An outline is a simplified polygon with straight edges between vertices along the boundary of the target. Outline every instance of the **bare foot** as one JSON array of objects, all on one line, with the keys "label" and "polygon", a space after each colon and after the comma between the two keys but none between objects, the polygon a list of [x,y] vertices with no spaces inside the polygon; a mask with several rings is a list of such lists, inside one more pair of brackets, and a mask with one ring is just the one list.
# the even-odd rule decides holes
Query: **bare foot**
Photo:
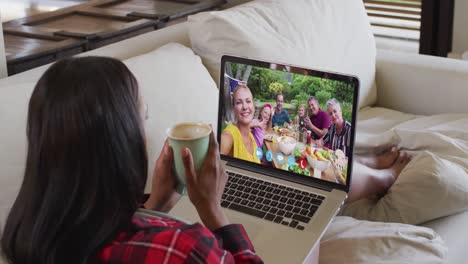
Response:
[{"label": "bare foot", "polygon": [[396,146],[393,146],[392,148],[385,152],[377,156],[369,157],[357,157],[357,161],[371,168],[378,169],[387,169],[391,167],[395,162],[399,155],[399,152]]},{"label": "bare foot", "polygon": [[393,177],[395,181],[398,176],[399,176],[401,172],[411,160],[412,158],[412,156],[405,152],[402,152],[398,157],[391,167],[388,170],[391,174]]},{"label": "bare foot", "polygon": [[398,155],[398,157],[390,168],[380,170],[379,176],[380,191],[378,196],[383,196],[394,183],[402,171],[411,160],[413,158],[408,153],[402,152]]}]

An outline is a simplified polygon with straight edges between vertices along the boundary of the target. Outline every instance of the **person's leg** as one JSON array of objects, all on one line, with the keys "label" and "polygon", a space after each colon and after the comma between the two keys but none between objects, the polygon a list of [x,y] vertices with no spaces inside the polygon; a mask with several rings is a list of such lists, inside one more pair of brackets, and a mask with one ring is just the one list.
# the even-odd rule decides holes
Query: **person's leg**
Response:
[{"label": "person's leg", "polygon": [[399,151],[398,151],[397,147],[394,146],[383,153],[379,155],[375,156],[355,156],[354,160],[368,167],[375,169],[386,169],[392,166],[399,155]]},{"label": "person's leg", "polygon": [[392,166],[386,169],[374,169],[357,162],[354,163],[353,172],[350,189],[348,195],[347,204],[357,200],[377,195],[383,195],[391,186],[405,166],[408,164],[411,158],[407,153],[401,153],[395,161]]}]

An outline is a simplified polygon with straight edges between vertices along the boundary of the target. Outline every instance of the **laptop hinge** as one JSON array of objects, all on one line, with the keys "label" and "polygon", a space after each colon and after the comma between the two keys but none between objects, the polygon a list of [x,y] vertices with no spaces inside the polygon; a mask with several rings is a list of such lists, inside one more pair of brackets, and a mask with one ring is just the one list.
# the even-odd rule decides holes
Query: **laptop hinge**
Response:
[{"label": "laptop hinge", "polygon": [[288,175],[289,173],[285,171],[284,172],[280,170],[278,171],[274,170],[270,171],[271,170],[265,171],[260,171],[254,166],[248,164],[240,163],[233,161],[228,161],[227,166],[235,167],[236,168],[253,172],[283,180],[319,189],[330,192],[335,188],[324,183],[320,183],[313,181],[308,180],[299,177]]}]

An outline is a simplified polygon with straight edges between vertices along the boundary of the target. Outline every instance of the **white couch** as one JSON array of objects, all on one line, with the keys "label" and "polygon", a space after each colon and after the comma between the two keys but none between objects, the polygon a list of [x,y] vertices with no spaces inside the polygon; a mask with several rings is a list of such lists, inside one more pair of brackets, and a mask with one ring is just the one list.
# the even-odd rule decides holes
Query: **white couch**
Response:
[{"label": "white couch", "polygon": [[[373,119],[378,120],[380,129],[389,129],[411,118],[404,114],[385,109],[391,109],[408,113],[413,117],[417,115],[430,115],[444,113],[468,113],[468,105],[465,101],[468,97],[468,90],[465,86],[468,82],[468,63],[456,60],[378,50],[376,60],[377,102],[372,106],[361,109],[360,116],[366,117],[366,121]],[[21,181],[26,144],[25,137],[25,131],[10,132],[0,132],[0,224],[3,225],[9,208],[14,200]],[[148,53],[170,42],[175,42],[191,48],[191,43],[188,31],[190,25],[186,22],[168,27],[82,54],[80,56],[92,55],[113,57],[124,60]],[[25,103],[29,97],[33,85],[48,66],[44,66],[0,80],[0,94],[1,102],[5,102],[10,93],[15,95],[11,98],[24,97],[21,103],[11,102],[9,110],[0,106],[0,119],[3,128],[7,128],[11,124],[24,126],[26,114]],[[462,263],[466,261],[464,249],[466,238],[468,234],[468,211],[448,216],[422,224],[422,226],[433,228],[446,242],[449,249],[447,263]],[[162,138],[153,138],[153,145],[150,157],[154,158],[158,153],[162,143]],[[212,104],[198,104],[199,108],[206,112],[217,111]],[[150,107],[150,115],[159,118],[167,118],[155,109]],[[372,133],[372,129],[360,130],[358,121],[358,132]],[[213,87],[212,96],[217,96],[217,91]],[[148,63],[147,68],[151,69],[152,65]]]}]

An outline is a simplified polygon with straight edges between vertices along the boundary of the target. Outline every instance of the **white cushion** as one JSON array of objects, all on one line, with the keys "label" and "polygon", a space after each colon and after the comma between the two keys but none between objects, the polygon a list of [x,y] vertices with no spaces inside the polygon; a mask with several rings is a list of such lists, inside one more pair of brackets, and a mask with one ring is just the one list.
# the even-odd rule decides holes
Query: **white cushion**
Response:
[{"label": "white cushion", "polygon": [[396,136],[392,129],[400,124],[417,118],[417,115],[408,114],[389,109],[377,107],[368,107],[361,109],[358,113],[358,119],[356,127],[356,137],[355,141],[354,154],[360,154],[379,153],[390,147],[390,146],[398,143]]},{"label": "white cushion", "polygon": [[190,49],[180,44],[170,43],[149,53],[128,59],[124,62],[136,77],[139,83],[140,91],[144,101],[148,106],[149,119],[145,122],[149,163],[149,174],[146,192],[150,191],[150,182],[155,163],[164,143],[167,128],[179,122],[206,122],[212,124],[215,131],[217,126],[218,100],[218,91],[216,85],[203,65],[200,58]]},{"label": "white cushion", "polygon": [[336,217],[322,238],[320,245],[320,263],[324,264],[346,263],[352,264],[357,263],[434,263],[443,263],[447,256],[448,249],[443,240],[432,230],[427,228],[395,223],[384,223],[364,221],[357,220],[349,217]]},{"label": "white cushion", "polygon": [[5,224],[5,220],[12,205],[17,195],[22,182],[26,159],[27,141],[26,134],[27,112],[30,96],[36,83],[20,83],[22,84],[10,85],[0,87],[0,124],[2,124],[0,135],[0,229]]},{"label": "white cushion", "polygon": [[189,17],[189,35],[193,50],[202,57],[205,64],[215,80],[219,80],[220,61],[223,54],[227,54],[285,63],[318,69],[345,73],[359,76],[361,86],[359,107],[367,106],[376,103],[376,89],[374,84],[376,51],[375,43],[362,0],[297,0],[293,1],[279,0],[258,0],[225,10],[202,13]]},{"label": "white cushion", "polygon": [[[468,115],[447,115],[428,117],[420,117],[382,108],[366,108],[359,111],[356,140],[356,146],[358,150],[369,153],[372,149],[382,149],[382,146],[400,143],[406,149],[414,149],[425,150],[442,155],[444,159],[450,157],[451,160],[456,160],[460,166],[464,164],[459,161],[465,160],[465,173],[468,172],[468,166],[466,144],[468,137]],[[446,242],[449,249],[447,263],[464,263],[466,256],[466,246],[465,239],[468,235],[468,229],[465,224],[468,220],[468,211],[444,217],[422,224],[424,226],[434,229],[442,238]],[[415,203],[421,205],[425,210],[424,215],[430,219],[436,215],[429,215],[433,210],[437,215],[441,212],[439,208],[447,205],[453,209],[452,201],[443,198],[445,204],[441,205],[437,200],[435,211],[431,203],[432,195],[438,195],[441,191],[437,185],[434,192],[419,185],[415,186],[413,181],[407,189],[419,197]],[[377,219],[369,216],[376,213],[374,208],[376,201],[370,200],[361,205],[360,212],[347,212],[348,214],[355,215],[362,219]],[[401,185],[396,189],[391,189],[392,195],[398,195],[398,191],[404,190],[405,185]],[[390,214],[397,213],[396,209],[385,211]],[[410,171],[405,171],[403,175],[411,176]],[[456,205],[460,205],[459,198],[455,198]],[[412,214],[420,214],[420,207]],[[443,175],[453,176],[446,171]],[[436,178],[431,175],[427,180]],[[380,219],[388,219],[385,215]],[[402,197],[408,197],[404,192]],[[426,170],[435,166],[431,165]],[[406,214],[410,209],[405,209]],[[458,183],[452,183],[453,187]],[[386,205],[390,207],[391,203]],[[394,220],[400,220],[393,217]],[[412,166],[417,164],[409,164]],[[419,176],[415,178],[423,178]]]},{"label": "white cushion", "polygon": [[[349,205],[343,210],[342,214],[360,219],[364,219],[373,221],[396,222],[411,224],[420,224],[441,217],[450,215],[468,210],[468,175],[467,170],[455,162],[456,157],[447,157],[443,158],[432,153],[426,151],[417,155],[405,168],[395,182],[386,195],[379,200],[365,199],[355,202]],[[464,162],[460,156],[460,162]],[[468,165],[468,159],[464,160]]]},{"label": "white cushion", "polygon": [[422,226],[430,228],[436,231],[443,239],[450,250],[449,250],[446,264],[447,263],[455,264],[460,263],[466,263],[466,237],[468,237],[468,229],[466,225],[468,222],[468,211],[465,212],[446,217],[440,218],[423,224]]},{"label": "white cushion", "polygon": [[[430,220],[468,210],[468,149],[467,145],[468,137],[468,114],[447,114],[421,117],[411,116],[388,110],[376,112],[389,115],[372,117],[370,110],[366,110],[368,116],[358,122],[358,135],[356,143],[362,151],[367,147],[391,145],[396,144],[405,151],[410,152],[415,158],[403,169],[396,181],[385,196],[378,200],[369,199],[358,201],[347,206],[342,214],[368,220],[399,222],[414,224],[420,224]],[[368,133],[372,124],[379,128],[387,127],[387,131]],[[393,122],[403,122],[394,126]],[[360,177],[355,173],[352,177]],[[367,124],[360,127],[361,123]]]},{"label": "white cushion", "polygon": [[[397,109],[402,112],[428,115],[448,113],[468,113],[468,104],[465,102],[468,97],[468,89],[465,88],[468,81],[468,65],[467,61],[455,59],[402,52],[391,50],[383,50],[379,49],[377,53],[376,72],[376,80],[378,87],[378,98],[377,105],[388,108]],[[432,98],[431,103],[427,103],[426,98]]]}]

